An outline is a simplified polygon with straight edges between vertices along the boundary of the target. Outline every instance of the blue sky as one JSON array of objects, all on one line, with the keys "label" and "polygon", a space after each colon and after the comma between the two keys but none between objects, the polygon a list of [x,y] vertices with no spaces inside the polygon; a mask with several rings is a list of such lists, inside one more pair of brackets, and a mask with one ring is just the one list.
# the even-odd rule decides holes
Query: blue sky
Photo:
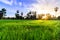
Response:
[{"label": "blue sky", "polygon": [[[14,17],[17,9],[18,10],[21,12],[19,13],[23,12],[24,14],[25,16],[27,12],[32,11],[37,11],[37,13],[41,13],[45,11],[47,8],[47,10],[51,10],[49,11],[51,12],[53,8],[57,6],[58,7],[60,8],[60,0],[0,0],[0,9],[5,8],[7,9],[7,11],[6,15],[10,17]],[[57,15],[60,15],[59,13],[60,9],[59,10]],[[40,11],[40,10],[44,10],[44,11]]]}]

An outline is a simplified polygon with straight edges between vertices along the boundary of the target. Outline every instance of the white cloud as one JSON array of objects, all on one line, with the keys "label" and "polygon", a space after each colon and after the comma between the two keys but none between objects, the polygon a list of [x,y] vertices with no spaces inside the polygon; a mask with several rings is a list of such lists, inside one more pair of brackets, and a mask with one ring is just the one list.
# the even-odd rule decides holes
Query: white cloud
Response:
[{"label": "white cloud", "polygon": [[[55,15],[54,11],[54,7],[58,6],[56,7],[60,6],[60,5],[57,4],[59,4],[58,0],[36,0],[37,2],[38,3],[34,3],[29,6],[31,7],[26,7],[27,9],[33,11],[37,11],[37,13],[46,13],[44,12],[49,13],[50,13],[54,15]],[[60,8],[57,13],[58,16],[60,12],[59,13]]]},{"label": "white cloud", "polygon": [[42,2],[43,3],[47,2],[45,1],[47,0],[35,0],[39,3]]},{"label": "white cloud", "polygon": [[18,3],[21,7],[22,6],[22,2],[17,2],[17,0],[10,0],[12,1],[4,0],[0,0],[0,2],[2,2],[9,5],[14,5],[12,4],[18,5]]},{"label": "white cloud", "polygon": [[22,2],[19,2],[19,5],[22,6],[23,5]]},{"label": "white cloud", "polygon": [[10,1],[6,0],[0,0],[0,2],[2,2],[6,4],[11,5],[13,4],[13,0]]},{"label": "white cloud", "polygon": [[[59,2],[56,0],[35,0],[39,3],[34,3],[29,6],[32,6],[27,8],[30,10],[34,10],[45,9],[51,9],[57,6],[58,6]],[[60,6],[60,5],[59,4],[59,6]]]},{"label": "white cloud", "polygon": [[14,0],[14,4],[17,5],[17,4],[16,0]]}]

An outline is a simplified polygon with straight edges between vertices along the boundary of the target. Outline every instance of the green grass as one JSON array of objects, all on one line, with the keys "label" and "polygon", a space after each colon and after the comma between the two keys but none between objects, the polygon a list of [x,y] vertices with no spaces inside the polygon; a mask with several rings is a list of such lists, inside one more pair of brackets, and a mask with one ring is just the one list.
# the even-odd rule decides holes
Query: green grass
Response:
[{"label": "green grass", "polygon": [[58,20],[0,20],[0,40],[60,40],[60,21]]}]

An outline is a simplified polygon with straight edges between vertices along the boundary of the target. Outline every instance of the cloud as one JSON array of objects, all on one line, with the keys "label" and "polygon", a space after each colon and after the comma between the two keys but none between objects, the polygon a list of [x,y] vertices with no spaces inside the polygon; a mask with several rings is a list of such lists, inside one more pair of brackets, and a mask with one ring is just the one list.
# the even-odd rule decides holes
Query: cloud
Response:
[{"label": "cloud", "polygon": [[22,2],[19,2],[19,5],[22,6],[23,5]]},{"label": "cloud", "polygon": [[17,5],[17,1],[15,0],[14,0],[14,4]]},{"label": "cloud", "polygon": [[[48,10],[49,8],[53,9],[51,8],[58,6],[59,3],[58,0],[36,0],[37,2],[38,3],[34,3],[30,5],[31,6],[27,8],[30,10],[34,10],[32,9],[36,10],[43,9],[47,9],[45,8],[46,6]],[[59,4],[59,6],[60,6],[60,5]]]},{"label": "cloud", "polygon": [[13,4],[13,0],[10,1],[6,0],[0,0],[0,2],[2,2],[6,4],[11,5]]},{"label": "cloud", "polygon": [[[38,3],[34,3],[29,5],[25,5],[25,7],[28,9],[26,10],[35,11],[38,13],[50,13],[54,15],[55,15],[54,11],[54,7],[56,7],[60,6],[59,4],[58,6],[59,2],[58,0],[36,0],[37,2]],[[60,8],[57,13],[57,15],[60,13],[60,11],[59,13]],[[29,6],[29,7],[28,8],[28,6]]]},{"label": "cloud", "polygon": [[0,0],[0,2],[10,5],[14,5],[12,4],[17,5],[18,5],[22,6],[22,2],[17,2],[17,0],[10,0],[12,1],[6,0]]}]

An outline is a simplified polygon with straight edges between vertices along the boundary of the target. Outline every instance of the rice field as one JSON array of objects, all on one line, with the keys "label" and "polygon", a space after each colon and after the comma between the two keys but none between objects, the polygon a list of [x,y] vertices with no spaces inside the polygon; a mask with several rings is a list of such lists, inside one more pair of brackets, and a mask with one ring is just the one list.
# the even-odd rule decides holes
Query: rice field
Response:
[{"label": "rice field", "polygon": [[60,40],[60,20],[0,20],[0,40]]}]

